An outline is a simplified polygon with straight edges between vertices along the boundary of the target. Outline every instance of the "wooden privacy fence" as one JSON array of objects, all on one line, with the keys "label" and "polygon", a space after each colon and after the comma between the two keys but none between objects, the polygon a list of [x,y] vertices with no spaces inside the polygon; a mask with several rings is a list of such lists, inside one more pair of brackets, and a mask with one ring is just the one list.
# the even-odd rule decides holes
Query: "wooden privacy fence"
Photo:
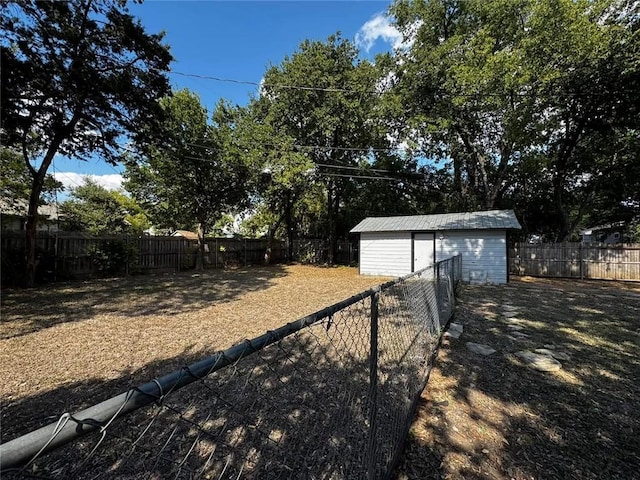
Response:
[{"label": "wooden privacy fence", "polygon": [[[89,278],[103,276],[141,274],[155,272],[175,272],[196,268],[197,241],[171,236],[145,236],[141,237],[119,236],[105,236],[97,237],[76,233],[44,234],[40,232],[37,238],[36,263],[37,281],[48,281]],[[269,243],[265,239],[213,238],[205,240],[205,266],[212,268],[264,263]],[[11,233],[3,233],[1,238],[2,280],[3,285],[21,283],[25,265],[25,232]],[[270,263],[277,263],[285,260],[286,250],[283,242],[275,241],[270,246],[268,257]]]},{"label": "wooden privacy fence", "polygon": [[518,243],[509,251],[510,273],[517,275],[526,275],[546,277],[558,277],[588,279],[630,280],[640,280],[640,244],[628,245],[601,245],[573,243],[538,244]]}]

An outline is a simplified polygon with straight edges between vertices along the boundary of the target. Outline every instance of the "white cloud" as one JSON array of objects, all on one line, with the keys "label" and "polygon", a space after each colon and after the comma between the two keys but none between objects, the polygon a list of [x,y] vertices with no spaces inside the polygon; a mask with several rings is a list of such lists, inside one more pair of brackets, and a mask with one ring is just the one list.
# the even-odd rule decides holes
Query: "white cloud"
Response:
[{"label": "white cloud", "polygon": [[391,18],[383,13],[378,13],[363,25],[355,35],[355,42],[357,46],[368,52],[377,40],[381,39],[391,44],[394,49],[402,48],[403,44],[403,38],[401,33],[391,22]]},{"label": "white cloud", "polygon": [[84,184],[84,178],[88,177],[98,184],[109,190],[118,190],[122,187],[123,177],[119,174],[107,174],[101,175],[89,174],[85,174],[74,172],[60,172],[58,171],[53,174],[56,179],[62,183],[67,191],[71,189],[75,188]]}]

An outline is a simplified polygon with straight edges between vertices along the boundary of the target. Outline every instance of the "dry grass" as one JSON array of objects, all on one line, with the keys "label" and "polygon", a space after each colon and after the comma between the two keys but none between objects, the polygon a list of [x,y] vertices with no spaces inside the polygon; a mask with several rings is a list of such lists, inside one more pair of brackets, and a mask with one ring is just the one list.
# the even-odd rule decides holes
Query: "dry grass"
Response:
[{"label": "dry grass", "polygon": [[[523,278],[505,286],[465,286],[456,319],[465,325],[465,331],[459,340],[445,341],[418,409],[397,479],[640,479],[640,321],[640,284]],[[571,356],[557,373],[544,373],[527,368],[513,353],[519,350],[550,346]],[[501,314],[506,303],[517,307],[519,322],[529,336],[523,340],[508,339],[507,319]],[[467,341],[490,344],[498,351],[490,357],[477,356],[464,348]]]},{"label": "dry grass", "polygon": [[62,411],[72,411],[97,402],[245,339],[254,337],[379,283],[386,279],[359,276],[356,269],[343,267],[327,268],[294,265],[207,272],[199,275],[186,274],[101,280],[30,290],[4,291],[2,297],[2,321],[0,325],[0,368],[3,380],[0,384],[2,403],[2,437],[6,440],[55,419]]}]

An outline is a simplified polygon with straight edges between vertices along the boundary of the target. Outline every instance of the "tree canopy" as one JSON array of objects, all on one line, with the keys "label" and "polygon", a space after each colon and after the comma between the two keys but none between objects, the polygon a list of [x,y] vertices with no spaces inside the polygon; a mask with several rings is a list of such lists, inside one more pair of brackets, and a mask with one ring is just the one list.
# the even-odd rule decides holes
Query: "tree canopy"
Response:
[{"label": "tree canopy", "polygon": [[[620,222],[635,230],[640,222],[640,5],[635,1],[601,0],[396,0],[388,11],[404,37],[401,47],[372,61],[364,59],[354,44],[337,34],[324,41],[305,40],[280,63],[267,68],[258,95],[241,108],[222,100],[209,113],[196,93],[185,90],[171,93],[165,74],[172,59],[161,34],[149,34],[128,12],[125,0],[74,0],[66,2],[3,2],[1,25],[3,171],[10,173],[2,182],[3,196],[28,196],[28,269],[33,270],[36,211],[44,192],[55,186],[47,172],[55,155],[126,163],[126,187],[157,228],[198,229],[202,254],[205,235],[224,219],[244,211],[243,233],[274,238],[320,237],[328,240],[328,260],[332,263],[338,238],[347,238],[349,230],[365,216],[418,214],[514,207],[526,234],[562,241],[573,238],[581,227]],[[95,229],[90,220],[80,220],[89,198],[127,203],[89,184],[75,191],[67,206],[79,229]]]},{"label": "tree canopy", "polygon": [[[231,142],[239,111],[221,100],[210,118],[206,108],[202,106],[198,96],[187,90],[181,90],[159,101],[165,118],[162,125],[164,136],[155,143],[136,145],[142,160],[133,159],[127,163],[125,187],[147,210],[156,226],[173,229],[197,229],[202,253],[204,252],[204,236],[224,214],[242,210],[249,202],[250,168],[238,147]],[[201,256],[199,266],[203,266]]]},{"label": "tree canopy", "polygon": [[[434,159],[453,180],[449,208],[461,209],[515,206],[528,225],[544,230],[557,239],[565,240],[587,216],[588,206],[605,186],[602,181],[613,172],[626,171],[624,155],[616,154],[622,143],[633,149],[626,139],[638,136],[639,63],[638,12],[625,2],[554,0],[504,2],[500,0],[443,0],[413,1],[399,0],[390,9],[411,48],[396,55],[395,86],[393,93],[401,98],[406,117],[406,135],[418,139],[425,156]],[[608,198],[609,206],[620,214],[632,200]],[[638,181],[634,179],[626,191],[637,200]]]},{"label": "tree canopy", "polygon": [[90,177],[86,177],[83,184],[71,190],[70,198],[61,203],[59,210],[62,220],[62,225],[65,230],[86,232],[96,235],[120,235],[124,234],[139,235],[151,227],[151,223],[142,209],[134,200],[121,192],[108,190],[95,182]]},{"label": "tree canopy", "polygon": [[55,155],[63,155],[81,160],[89,158],[97,152],[103,160],[114,162],[120,158],[123,139],[130,136],[141,142],[153,137],[154,126],[161,117],[157,100],[170,92],[165,74],[172,58],[160,34],[148,34],[139,21],[129,14],[124,0],[73,0],[66,2],[32,1],[3,2],[0,26],[3,34],[0,42],[2,61],[2,121],[3,143],[20,151],[31,178],[27,234],[27,276],[29,284],[33,283],[37,209],[47,172]]}]

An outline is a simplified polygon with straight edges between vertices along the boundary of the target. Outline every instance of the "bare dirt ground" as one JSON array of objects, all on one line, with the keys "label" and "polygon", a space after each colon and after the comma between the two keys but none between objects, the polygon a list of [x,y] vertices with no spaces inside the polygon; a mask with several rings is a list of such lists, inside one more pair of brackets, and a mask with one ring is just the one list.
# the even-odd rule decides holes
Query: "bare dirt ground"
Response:
[{"label": "bare dirt ground", "polygon": [[62,412],[78,410],[233,345],[244,339],[254,337],[382,282],[387,278],[359,276],[356,269],[344,267],[328,268],[294,265],[208,271],[201,274],[164,275],[88,281],[83,283],[63,284],[32,290],[7,290],[2,292],[2,315],[0,325],[0,385],[2,442],[57,419]]},{"label": "bare dirt ground", "polygon": [[[506,286],[465,286],[462,290],[455,321],[465,324],[461,339],[444,340],[428,384],[422,396],[396,479],[640,479],[640,284],[632,283],[539,279],[523,277]],[[541,372],[526,366],[514,353],[520,350],[542,348],[546,347],[568,355],[558,372]],[[465,346],[466,341],[491,345],[498,352],[486,357],[471,353]],[[508,338],[515,323],[527,337]],[[518,313],[515,320],[510,320],[503,314],[508,305]]]}]

